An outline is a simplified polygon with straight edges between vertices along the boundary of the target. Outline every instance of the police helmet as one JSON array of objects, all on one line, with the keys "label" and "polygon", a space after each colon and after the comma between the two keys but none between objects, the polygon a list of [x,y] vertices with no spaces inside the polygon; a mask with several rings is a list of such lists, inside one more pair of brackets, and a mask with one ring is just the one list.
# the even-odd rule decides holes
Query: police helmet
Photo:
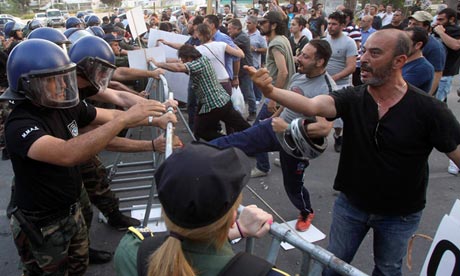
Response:
[{"label": "police helmet", "polygon": [[90,15],[86,15],[82,18],[85,24],[86,25],[87,25],[89,17],[90,17]]},{"label": "police helmet", "polygon": [[327,147],[327,139],[323,137],[319,138],[310,138],[306,130],[308,124],[316,121],[309,118],[306,119],[302,118],[296,118],[290,123],[288,128],[282,133],[277,133],[278,138],[283,149],[290,155],[298,159],[303,160],[307,160],[314,159],[321,155]]},{"label": "police helmet", "polygon": [[87,31],[92,34],[101,38],[103,38],[105,34],[104,29],[103,31],[102,27],[98,26],[93,26],[86,28],[86,32]]},{"label": "police helmet", "polygon": [[115,56],[109,44],[99,37],[93,36],[88,36],[80,39],[72,45],[69,51],[69,56],[72,61],[77,64],[77,73],[81,75],[87,79],[97,91],[102,91],[106,89],[111,78],[116,68],[114,64],[115,62]]},{"label": "police helmet", "polygon": [[44,28],[40,28],[33,31],[28,35],[28,39],[44,39],[52,42],[63,48],[63,49],[67,51],[67,50],[66,46],[70,44],[71,43],[63,33],[56,29],[48,27],[42,27]]},{"label": "police helmet", "polygon": [[[2,94],[1,99],[18,100],[27,98],[34,103],[40,106],[52,108],[69,108],[75,106],[79,103],[78,90],[76,78],[76,65],[70,59],[66,53],[54,43],[41,39],[31,39],[20,43],[10,53],[7,63],[7,75],[9,83],[9,87],[6,92]],[[30,53],[42,53],[40,54],[30,55]]]},{"label": "police helmet", "polygon": [[81,11],[77,13],[76,16],[76,17],[80,19],[85,18],[83,17],[87,14],[85,12]]},{"label": "police helmet", "polygon": [[16,31],[22,31],[25,25],[21,23],[13,21],[8,21],[10,22],[5,23],[4,28],[5,36],[6,36],[5,38],[15,37],[16,35]]},{"label": "police helmet", "polygon": [[73,28],[78,28],[82,25],[82,21],[78,18],[76,17],[69,17],[66,21],[66,29]]},{"label": "police helmet", "polygon": [[34,19],[32,20],[28,23],[28,30],[31,31],[35,30],[36,29],[44,27],[42,23],[40,23],[42,22],[36,19]]},{"label": "police helmet", "polygon": [[72,44],[76,42],[79,39],[86,36],[91,36],[91,35],[88,31],[78,28],[72,28],[65,30],[63,34],[65,35]]},{"label": "police helmet", "polygon": [[87,20],[84,21],[86,21],[86,25],[89,27],[95,26],[99,26],[101,23],[101,19],[96,15],[90,15]]}]

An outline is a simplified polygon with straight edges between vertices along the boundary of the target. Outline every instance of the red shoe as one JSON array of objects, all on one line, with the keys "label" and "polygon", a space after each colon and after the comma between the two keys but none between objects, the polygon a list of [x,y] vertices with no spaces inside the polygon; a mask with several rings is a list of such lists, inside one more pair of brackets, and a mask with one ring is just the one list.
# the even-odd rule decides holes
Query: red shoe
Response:
[{"label": "red shoe", "polygon": [[314,213],[310,213],[307,217],[304,217],[300,214],[296,223],[295,227],[297,231],[304,232],[308,230],[314,217]]}]

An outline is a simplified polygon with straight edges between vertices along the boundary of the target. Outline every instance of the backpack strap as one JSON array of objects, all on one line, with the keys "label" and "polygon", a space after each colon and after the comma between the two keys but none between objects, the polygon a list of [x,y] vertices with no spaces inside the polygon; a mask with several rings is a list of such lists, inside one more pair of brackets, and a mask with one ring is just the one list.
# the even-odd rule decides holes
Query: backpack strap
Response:
[{"label": "backpack strap", "polygon": [[218,276],[234,275],[243,276],[264,276],[268,274],[271,270],[273,268],[273,264],[272,264],[267,261],[263,259],[248,253],[244,252],[240,252],[234,256],[220,272]]}]

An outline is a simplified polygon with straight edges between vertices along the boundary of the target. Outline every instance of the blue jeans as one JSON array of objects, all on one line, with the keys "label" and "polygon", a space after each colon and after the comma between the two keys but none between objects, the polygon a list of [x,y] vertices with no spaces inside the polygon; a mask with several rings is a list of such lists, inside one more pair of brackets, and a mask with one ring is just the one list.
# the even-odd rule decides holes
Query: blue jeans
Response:
[{"label": "blue jeans", "polygon": [[[374,239],[373,244],[375,265],[372,275],[382,275],[395,276],[402,275],[402,260],[405,255],[408,242],[410,238],[415,232],[418,227],[422,213],[422,211],[404,216],[392,216],[372,214],[364,211],[351,204],[345,194],[341,193],[336,200],[333,209],[333,218],[330,232],[328,250],[339,258],[348,263],[351,262],[360,245],[370,228],[374,230]],[[322,275],[339,275],[330,270],[326,270]]]},{"label": "blue jeans", "polygon": [[[261,171],[265,172],[269,172],[270,170],[270,164],[268,154],[267,152],[262,152],[255,155],[256,159],[256,167]],[[253,125],[258,125],[261,121],[266,119],[272,116],[273,114],[274,113],[268,111],[267,107],[267,103],[265,102],[262,107],[258,114],[256,119]]]},{"label": "blue jeans", "polygon": [[248,105],[248,109],[249,113],[254,113],[254,115],[257,111],[256,102],[254,92],[252,87],[253,83],[250,77],[246,71],[245,69],[241,69],[242,71],[241,75],[239,77],[239,85],[243,95],[245,101]]},{"label": "blue jeans", "polygon": [[308,190],[304,186],[304,171],[309,164],[308,161],[299,160],[286,153],[281,147],[275,133],[272,128],[271,123],[272,119],[268,119],[240,132],[236,132],[230,135],[224,136],[209,142],[221,148],[227,148],[233,146],[240,149],[249,155],[255,155],[272,151],[279,151],[283,177],[284,187],[289,198],[293,204],[299,211],[305,215],[312,212],[309,194]]},{"label": "blue jeans", "polygon": [[445,101],[446,100],[451,88],[453,77],[454,76],[442,76],[440,80],[436,94],[436,98],[441,101]]}]

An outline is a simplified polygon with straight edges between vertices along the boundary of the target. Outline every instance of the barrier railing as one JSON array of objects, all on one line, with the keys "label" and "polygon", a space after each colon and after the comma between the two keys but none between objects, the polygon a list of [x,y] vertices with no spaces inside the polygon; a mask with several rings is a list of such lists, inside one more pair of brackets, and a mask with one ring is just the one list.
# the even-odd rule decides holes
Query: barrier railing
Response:
[{"label": "barrier railing", "polygon": [[[273,223],[269,233],[272,237],[265,259],[275,265],[277,258],[281,242],[287,242],[302,252],[303,256],[300,272],[300,275],[321,275],[322,271],[327,267],[342,275],[349,276],[363,276],[368,275],[363,272],[338,258],[323,248],[307,241],[300,237],[287,227],[278,223]],[[115,161],[111,167],[110,177],[135,175],[144,173],[149,175],[144,176],[130,177],[112,180],[113,184],[150,180],[150,185],[143,185],[127,187],[113,188],[112,191],[127,191],[149,190],[149,195],[145,195],[120,198],[121,202],[147,199],[146,207],[142,206],[123,208],[119,209],[123,211],[141,210],[145,208],[145,215],[142,224],[145,228],[149,222],[151,207],[158,207],[160,204],[154,204],[154,200],[157,196],[153,174],[158,166],[172,153],[173,145],[173,127],[172,123],[168,123],[165,134],[166,136],[166,148],[165,155],[153,152],[151,161],[145,161],[126,163],[120,163],[120,153],[116,156]],[[149,93],[149,98],[164,102],[166,98],[172,99],[173,95],[169,90],[166,78],[160,74],[160,80],[150,78],[145,90]],[[253,253],[254,250],[255,238],[247,238],[245,242],[246,252]],[[131,167],[135,167],[141,165],[152,165],[151,169],[142,169],[127,171],[118,171],[118,168]],[[179,108],[176,113],[184,124],[189,134],[195,140],[192,132],[182,114]],[[158,128],[151,127],[151,134],[153,139],[163,134]],[[129,137],[133,134],[131,128],[125,136]],[[156,221],[162,219],[159,217],[153,217],[150,221]],[[168,112],[173,112],[172,108],[168,108]],[[245,207],[240,206],[240,210]],[[150,67],[154,68],[152,63]]]}]

